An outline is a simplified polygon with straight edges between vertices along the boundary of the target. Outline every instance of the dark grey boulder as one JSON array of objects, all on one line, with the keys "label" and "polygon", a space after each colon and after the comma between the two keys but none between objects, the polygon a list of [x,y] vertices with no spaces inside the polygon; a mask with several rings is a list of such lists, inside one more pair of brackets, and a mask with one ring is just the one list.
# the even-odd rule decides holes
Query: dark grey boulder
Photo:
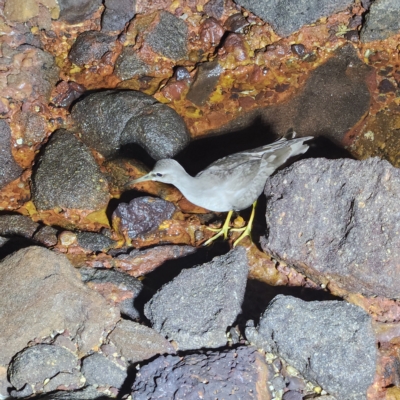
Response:
[{"label": "dark grey boulder", "polygon": [[20,176],[22,172],[22,168],[17,164],[12,155],[11,150],[11,130],[8,124],[4,119],[0,119],[0,189],[1,189],[11,182],[16,179]]},{"label": "dark grey boulder", "polygon": [[8,368],[8,373],[11,384],[17,389],[22,389],[26,384],[30,385],[34,385],[38,383],[42,383],[47,379],[51,379],[61,372],[67,372],[72,373],[78,366],[78,358],[71,352],[61,347],[47,344],[39,344],[25,349],[14,357]]},{"label": "dark grey boulder", "polygon": [[339,399],[343,400],[366,399],[367,388],[373,383],[376,369],[377,351],[370,316],[360,308],[345,302],[335,301],[320,301],[306,302],[290,296],[279,295],[274,298],[261,318],[258,329],[249,327],[245,330],[247,339],[258,347],[277,354],[297,369],[305,377]]},{"label": "dark grey boulder", "polygon": [[79,232],[76,234],[78,245],[85,249],[95,252],[107,251],[111,248],[115,247],[117,242],[102,234],[93,232]]},{"label": "dark grey boulder", "polygon": [[[138,319],[140,316],[140,310],[136,309],[135,304],[135,300],[142,292],[144,290],[143,285],[138,279],[120,271],[111,269],[84,268],[80,268],[79,272],[81,273],[82,281],[89,285],[89,287],[101,285],[100,287],[107,287],[109,291],[105,290],[104,297],[107,299],[112,298],[115,305],[119,308],[122,315],[132,319]],[[125,298],[121,301],[117,301],[118,296],[114,296],[119,292],[125,293]],[[111,294],[107,296],[110,290]],[[129,293],[132,296],[128,296]]]},{"label": "dark grey boulder", "polygon": [[175,155],[189,143],[189,134],[181,117],[172,109],[165,105],[158,102],[150,96],[140,92],[131,90],[127,91],[108,90],[89,95],[75,105],[72,111],[72,117],[83,141],[90,147],[108,157],[116,154],[122,145],[133,143],[139,144],[155,159],[169,158]]},{"label": "dark grey boulder", "polygon": [[169,58],[176,61],[187,58],[188,56],[187,51],[188,30],[185,21],[166,11],[160,11],[159,16],[159,21],[151,31],[145,36],[145,41],[155,52],[160,54],[165,57]]},{"label": "dark grey boulder", "polygon": [[370,296],[381,296],[391,298],[400,298],[400,267],[397,261],[400,256],[400,170],[385,161],[374,157],[363,161],[344,159],[337,160],[315,159],[301,161],[279,172],[266,182],[268,237],[262,240],[262,248],[295,267],[319,283],[333,282],[346,291],[357,292]]},{"label": "dark grey boulder", "polygon": [[136,77],[144,76],[150,74],[154,71],[155,67],[148,64],[144,61],[140,59],[134,46],[125,46],[122,52],[117,59],[115,64],[115,68],[114,72],[116,76],[123,80],[127,80]]},{"label": "dark grey boulder", "polygon": [[182,357],[169,355],[160,357],[141,368],[132,387],[132,394],[136,400],[161,399],[217,399],[270,399],[265,378],[266,374],[266,364],[263,356],[252,347],[241,347],[236,349],[226,350],[219,352],[208,352],[204,354],[193,354]]},{"label": "dark grey boulder", "polygon": [[216,257],[210,262],[190,269],[184,270],[171,282],[162,287],[145,306],[145,315],[151,322],[154,329],[177,343],[180,350],[207,348],[214,348],[226,345],[227,340],[226,331],[240,313],[247,281],[248,267],[246,252],[244,248],[239,247],[223,256]]},{"label": "dark grey boulder", "polygon": [[83,359],[81,372],[85,376],[87,384],[103,386],[111,386],[120,389],[124,382],[127,376],[127,371],[119,366],[115,363],[107,358],[103,354],[95,353]]},{"label": "dark grey boulder", "polygon": [[40,210],[47,210],[57,207],[71,209],[97,210],[105,207],[109,199],[108,187],[106,180],[89,149],[86,145],[76,138],[72,133],[65,130],[59,130],[53,133],[40,158],[32,179],[33,187],[32,193],[35,206]]},{"label": "dark grey boulder", "polygon": [[101,32],[95,31],[85,31],[79,35],[72,46],[68,55],[68,59],[73,63],[79,66],[83,66],[92,62],[100,61],[101,57],[106,53],[113,50],[115,44],[116,38],[115,36],[111,36]]},{"label": "dark grey boulder", "polygon": [[60,7],[60,14],[59,19],[67,22],[71,24],[75,24],[84,21],[88,19],[92,16],[94,12],[98,10],[102,4],[102,0],[57,0]]},{"label": "dark grey boulder", "polygon": [[385,39],[400,32],[400,2],[397,0],[376,0],[371,4],[369,12],[366,14],[365,21],[361,33],[361,42],[368,42]]},{"label": "dark grey boulder", "polygon": [[102,18],[102,31],[122,31],[127,23],[135,16],[135,12],[136,0],[105,0],[104,4],[105,8]]},{"label": "dark grey boulder", "polygon": [[237,4],[253,13],[271,25],[280,36],[288,36],[292,33],[300,29],[303,25],[307,25],[312,23],[324,16],[328,16],[337,12],[342,11],[354,3],[354,0],[234,0]]}]

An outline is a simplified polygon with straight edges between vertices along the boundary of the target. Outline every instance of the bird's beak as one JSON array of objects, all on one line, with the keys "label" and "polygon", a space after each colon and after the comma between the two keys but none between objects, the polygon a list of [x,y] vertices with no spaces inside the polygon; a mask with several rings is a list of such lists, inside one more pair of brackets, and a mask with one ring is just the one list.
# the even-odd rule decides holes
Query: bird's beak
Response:
[{"label": "bird's beak", "polygon": [[138,183],[152,180],[152,175],[149,173],[137,179],[130,181],[126,184],[126,186],[130,186],[135,184]]}]

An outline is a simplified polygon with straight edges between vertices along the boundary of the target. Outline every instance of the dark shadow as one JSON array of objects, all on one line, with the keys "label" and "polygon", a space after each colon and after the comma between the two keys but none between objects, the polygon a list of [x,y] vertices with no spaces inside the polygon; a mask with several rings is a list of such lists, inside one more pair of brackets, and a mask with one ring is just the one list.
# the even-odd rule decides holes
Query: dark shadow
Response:
[{"label": "dark shadow", "polygon": [[236,320],[236,324],[239,324],[240,330],[244,333],[244,328],[247,321],[251,319],[255,322],[256,326],[259,322],[260,316],[266,309],[271,300],[279,294],[288,295],[307,301],[323,301],[336,300],[343,301],[343,299],[335,296],[324,290],[317,290],[303,287],[283,286],[271,286],[261,281],[249,279],[247,283],[244,299],[242,306],[242,311]]},{"label": "dark shadow", "polygon": [[11,237],[3,236],[9,239],[4,245],[0,247],[0,261],[1,261],[6,257],[11,254],[25,248],[32,246],[36,246],[45,247],[44,245],[33,240],[19,236],[9,236]]},{"label": "dark shadow", "polygon": [[169,260],[167,261],[151,273],[147,274],[143,282],[147,286],[151,289],[156,291],[176,277],[183,269],[191,268],[200,264],[203,264],[210,261],[215,257],[225,254],[229,251],[229,244],[225,242],[216,241],[213,245],[201,247],[194,253],[178,259]]}]

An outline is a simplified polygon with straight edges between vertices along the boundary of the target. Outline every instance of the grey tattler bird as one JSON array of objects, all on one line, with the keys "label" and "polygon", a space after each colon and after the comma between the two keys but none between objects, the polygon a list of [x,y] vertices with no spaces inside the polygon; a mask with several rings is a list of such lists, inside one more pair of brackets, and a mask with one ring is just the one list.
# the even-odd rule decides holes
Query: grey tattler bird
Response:
[{"label": "grey tattler bird", "polygon": [[[223,227],[219,229],[208,228],[218,233],[204,243],[206,245],[222,235],[227,238],[229,230],[243,232],[241,236],[234,242],[235,247],[245,236],[250,235],[256,203],[265,186],[267,178],[271,175],[291,157],[297,155],[305,153],[309,147],[304,142],[314,138],[310,136],[298,138],[288,139],[284,137],[268,145],[230,155],[214,162],[194,177],[190,176],[178,162],[172,159],[165,159],[157,161],[153,170],[149,173],[129,183],[130,185],[146,181],[155,181],[175,185],[187,199],[194,204],[215,212],[229,212]],[[231,229],[229,225],[233,211],[239,211],[247,208],[253,205],[252,213],[247,226],[243,228]]]}]

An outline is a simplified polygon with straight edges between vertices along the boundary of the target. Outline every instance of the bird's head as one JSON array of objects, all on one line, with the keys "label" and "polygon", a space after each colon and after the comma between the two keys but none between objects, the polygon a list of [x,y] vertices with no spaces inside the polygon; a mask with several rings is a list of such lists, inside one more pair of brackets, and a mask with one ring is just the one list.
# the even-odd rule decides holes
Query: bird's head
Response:
[{"label": "bird's head", "polygon": [[176,161],[172,159],[165,159],[157,161],[152,171],[145,175],[133,181],[129,181],[129,185],[135,184],[140,182],[151,181],[164,182],[162,183],[174,184],[181,173],[185,173],[185,171],[181,165]]}]

